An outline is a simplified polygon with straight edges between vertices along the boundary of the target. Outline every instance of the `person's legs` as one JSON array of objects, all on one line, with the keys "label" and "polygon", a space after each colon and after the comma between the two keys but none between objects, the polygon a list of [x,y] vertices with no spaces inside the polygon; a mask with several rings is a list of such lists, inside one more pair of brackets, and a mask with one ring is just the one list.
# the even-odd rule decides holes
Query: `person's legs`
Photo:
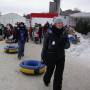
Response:
[{"label": "person's legs", "polygon": [[58,61],[56,64],[56,67],[54,75],[53,88],[53,90],[61,90],[62,88],[62,84],[63,74],[64,68],[65,58],[64,57],[59,60]]},{"label": "person's legs", "polygon": [[18,58],[21,59],[22,53],[22,44],[19,40],[18,42]]},{"label": "person's legs", "polygon": [[45,74],[43,78],[45,85],[48,86],[50,82],[51,78],[52,77],[55,66],[54,64],[49,64],[48,66],[47,64],[47,69]]},{"label": "person's legs", "polygon": [[39,40],[40,38],[40,45],[42,42],[42,37],[40,35]]},{"label": "person's legs", "polygon": [[25,43],[22,43],[22,52],[21,56],[24,56],[24,53]]}]

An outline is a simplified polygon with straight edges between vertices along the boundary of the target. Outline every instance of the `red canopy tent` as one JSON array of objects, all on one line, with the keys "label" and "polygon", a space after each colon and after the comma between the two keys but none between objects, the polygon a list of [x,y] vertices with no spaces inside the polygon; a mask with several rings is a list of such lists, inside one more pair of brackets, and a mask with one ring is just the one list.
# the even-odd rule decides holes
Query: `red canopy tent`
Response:
[{"label": "red canopy tent", "polygon": [[30,15],[31,19],[32,17],[43,18],[52,18],[56,16],[58,16],[58,14],[56,13],[31,13]]},{"label": "red canopy tent", "polygon": [[59,15],[56,13],[32,13],[27,16],[30,18],[30,30],[29,31],[31,35],[32,29],[32,27],[31,29],[32,25],[32,19],[35,18],[53,18]]}]

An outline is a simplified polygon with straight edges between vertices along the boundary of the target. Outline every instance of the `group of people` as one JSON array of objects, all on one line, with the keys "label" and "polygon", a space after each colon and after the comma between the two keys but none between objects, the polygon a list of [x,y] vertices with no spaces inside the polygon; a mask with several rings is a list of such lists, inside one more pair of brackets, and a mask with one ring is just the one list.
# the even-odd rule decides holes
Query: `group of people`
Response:
[{"label": "group of people", "polygon": [[23,58],[24,54],[24,50],[25,42],[27,41],[28,43],[28,29],[27,29],[25,24],[22,22],[18,22],[14,25],[16,26],[10,25],[12,24],[7,24],[6,27],[2,24],[0,26],[0,36],[4,37],[3,38],[3,39],[12,40],[15,42],[13,43],[18,43],[18,57],[20,60],[22,56]]},{"label": "group of people", "polygon": [[[53,73],[54,73],[53,86],[53,90],[62,90],[62,86],[63,74],[65,63],[65,49],[68,49],[70,46],[70,44],[67,31],[64,26],[64,24],[63,19],[56,17],[53,22],[55,24],[51,25],[47,22],[42,28],[41,24],[35,24],[35,27],[32,29],[36,30],[32,32],[34,34],[32,34],[34,37],[35,40],[36,38],[37,35],[38,38],[39,36],[40,42],[41,44],[42,40],[42,34],[44,38],[42,51],[41,54],[42,63],[46,64],[47,68],[43,78],[44,85],[48,87],[50,83]],[[24,56],[24,50],[25,42],[26,42],[28,37],[28,33],[25,25],[22,21],[21,23],[17,23],[16,26],[15,26],[13,31],[15,31],[13,35],[14,37],[18,43],[18,58],[20,59],[22,59],[20,58]],[[13,26],[7,25],[6,30],[7,30],[5,34],[5,37],[9,38],[9,34],[11,34],[14,32],[11,32],[13,28],[11,27]],[[35,36],[34,35],[36,35],[36,36]]]},{"label": "group of people", "polygon": [[17,31],[19,30],[17,30],[21,23],[22,24],[24,22],[17,22],[14,26],[11,24],[7,24],[6,26],[2,24],[0,24],[0,37],[2,37],[4,39],[11,39],[15,40],[16,43],[18,39],[17,36]]},{"label": "group of people", "polygon": [[31,37],[34,42],[36,43],[40,42],[38,43],[42,43],[42,39],[44,38],[46,31],[47,33],[48,28],[52,27],[51,26],[51,23],[50,25],[47,21],[45,24],[45,25],[42,26],[41,24],[35,23],[34,27],[32,27]]},{"label": "group of people", "polygon": [[[47,22],[42,26],[41,24],[35,23],[34,27],[32,27],[31,38],[36,44],[41,43],[42,43],[43,37],[44,39],[45,34],[47,31],[48,30],[52,27],[52,24],[49,24],[49,22]],[[69,35],[69,39],[71,43],[76,44],[79,42],[80,42],[80,40],[76,33],[74,28],[73,27],[69,25],[70,26],[65,25],[64,27],[67,31]]]}]

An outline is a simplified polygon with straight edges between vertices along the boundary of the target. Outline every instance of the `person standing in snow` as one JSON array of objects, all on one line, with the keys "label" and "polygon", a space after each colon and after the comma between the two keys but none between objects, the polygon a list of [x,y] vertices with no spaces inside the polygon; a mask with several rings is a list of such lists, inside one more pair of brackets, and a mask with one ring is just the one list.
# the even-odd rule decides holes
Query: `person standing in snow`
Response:
[{"label": "person standing in snow", "polygon": [[42,43],[42,26],[43,25],[39,24],[39,29],[38,33],[39,35],[40,43]]},{"label": "person standing in snow", "polygon": [[50,26],[49,22],[47,22],[43,27],[43,36],[45,36],[45,34]]},{"label": "person standing in snow", "polygon": [[26,27],[22,21],[18,26],[17,29],[18,42],[18,57],[20,60],[22,56],[23,58],[24,54],[25,43],[28,36],[28,33]]},{"label": "person standing in snow", "polygon": [[[48,31],[47,29],[47,32],[45,36],[42,50],[41,54],[42,62],[46,64],[47,67],[46,72],[43,78],[44,84],[47,86],[49,86],[50,81],[53,74],[54,73],[53,88],[53,90],[61,90],[62,88],[62,84],[63,74],[65,62],[65,49],[67,49],[71,46],[70,45],[69,41],[68,36],[64,28],[64,24],[63,19],[62,19],[58,17],[57,16],[54,20],[54,24],[51,28],[50,30],[50,27]],[[54,71],[55,69],[55,73]]]}]

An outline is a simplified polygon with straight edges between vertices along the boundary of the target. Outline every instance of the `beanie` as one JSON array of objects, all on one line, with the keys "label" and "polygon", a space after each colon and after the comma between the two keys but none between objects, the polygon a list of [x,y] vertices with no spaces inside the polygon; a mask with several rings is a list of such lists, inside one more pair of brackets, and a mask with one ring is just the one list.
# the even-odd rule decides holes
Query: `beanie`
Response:
[{"label": "beanie", "polygon": [[54,25],[56,23],[63,23],[65,26],[65,20],[61,17],[55,17],[53,20]]}]

